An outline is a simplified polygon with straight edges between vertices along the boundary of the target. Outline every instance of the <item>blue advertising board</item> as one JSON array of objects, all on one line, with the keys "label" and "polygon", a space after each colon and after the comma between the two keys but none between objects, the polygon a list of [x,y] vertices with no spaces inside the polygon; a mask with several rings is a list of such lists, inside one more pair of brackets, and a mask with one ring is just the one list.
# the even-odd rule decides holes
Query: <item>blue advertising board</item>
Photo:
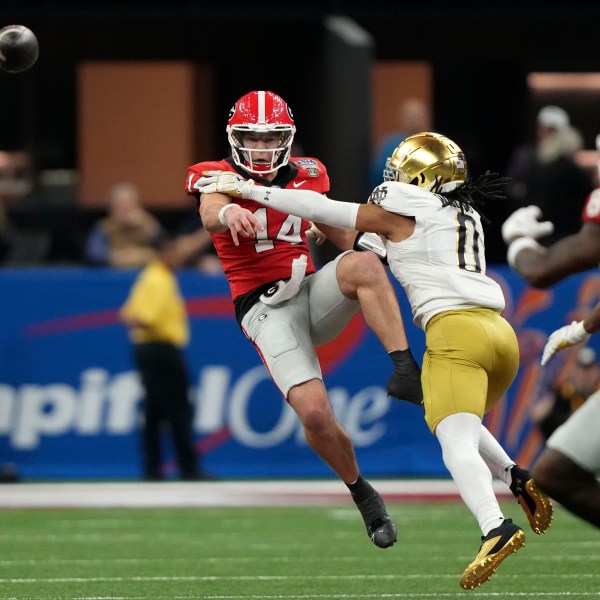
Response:
[{"label": "blue advertising board", "polygon": [[[117,315],[137,272],[94,269],[7,269],[0,272],[0,463],[14,463],[23,479],[128,479],[141,477],[139,431],[143,393],[133,362],[127,333]],[[205,275],[185,270],[179,276],[190,316],[192,340],[187,353],[193,379],[189,397],[193,403],[196,444],[205,471],[219,478],[329,477],[333,472],[309,449],[296,416],[275,387],[250,342],[242,334],[234,318],[227,282],[222,275]],[[353,439],[362,471],[369,476],[447,476],[438,444],[425,425],[420,408],[387,398],[384,387],[391,370],[391,360],[358,314],[338,339],[322,347],[319,351],[326,385],[336,416]],[[548,332],[582,314],[600,298],[600,278],[596,271],[572,277],[547,291],[533,290],[504,266],[490,268],[488,273],[502,285],[508,301],[504,314],[517,330],[521,348],[521,371],[504,401],[486,416],[486,424],[515,459],[530,465],[541,448],[542,440],[528,413],[532,404],[559,368],[567,368],[574,355],[568,350],[543,370],[538,361]],[[423,333],[412,324],[409,305],[396,284],[412,350],[420,362],[424,347]],[[166,476],[177,476],[172,450],[167,444],[163,465]]]}]

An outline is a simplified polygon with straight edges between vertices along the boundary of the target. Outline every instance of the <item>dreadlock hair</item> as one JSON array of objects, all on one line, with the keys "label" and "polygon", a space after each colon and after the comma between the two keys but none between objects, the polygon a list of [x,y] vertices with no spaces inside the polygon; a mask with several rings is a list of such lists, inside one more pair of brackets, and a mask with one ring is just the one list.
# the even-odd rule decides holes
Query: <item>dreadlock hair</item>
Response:
[{"label": "dreadlock hair", "polygon": [[467,212],[472,209],[477,211],[484,223],[489,224],[489,219],[480,211],[487,201],[504,200],[506,199],[504,188],[511,178],[506,177],[500,177],[498,173],[493,173],[488,170],[485,174],[481,175],[472,182],[464,182],[452,190],[445,192],[440,192],[441,184],[439,179],[433,187],[431,191],[439,197],[443,206],[453,206],[458,208],[463,212]]}]

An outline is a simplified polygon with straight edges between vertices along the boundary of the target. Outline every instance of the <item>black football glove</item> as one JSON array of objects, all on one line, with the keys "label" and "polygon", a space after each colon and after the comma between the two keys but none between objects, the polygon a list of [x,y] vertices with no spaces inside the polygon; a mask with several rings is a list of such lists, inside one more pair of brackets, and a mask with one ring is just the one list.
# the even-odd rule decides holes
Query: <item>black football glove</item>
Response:
[{"label": "black football glove", "polygon": [[394,370],[387,383],[387,390],[388,396],[392,396],[399,400],[404,400],[416,405],[423,407],[423,395],[421,381],[421,370],[411,353],[410,349],[393,352]]}]

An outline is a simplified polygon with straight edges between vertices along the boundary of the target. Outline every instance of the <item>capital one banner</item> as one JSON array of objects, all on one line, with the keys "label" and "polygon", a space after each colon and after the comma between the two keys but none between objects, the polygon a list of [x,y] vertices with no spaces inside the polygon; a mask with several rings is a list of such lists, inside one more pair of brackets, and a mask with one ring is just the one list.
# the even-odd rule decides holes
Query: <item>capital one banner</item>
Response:
[{"label": "capital one banner", "polygon": [[[12,463],[24,479],[120,479],[141,477],[139,437],[143,391],[133,363],[130,342],[117,314],[134,279],[135,271],[77,269],[11,269],[0,272],[0,464]],[[270,379],[251,343],[243,336],[235,320],[226,279],[185,270],[179,277],[191,319],[192,339],[187,355],[192,377],[190,399],[193,404],[196,445],[204,470],[217,477],[331,477],[332,471],[308,448],[299,422]],[[359,313],[339,338],[319,349],[324,378],[336,416],[353,439],[362,472],[372,476],[446,476],[438,444],[426,426],[420,408],[387,398],[385,385],[393,364]],[[543,370],[538,363],[548,333],[575,318],[580,318],[600,297],[600,278],[595,271],[575,276],[547,291],[533,290],[504,266],[488,270],[506,291],[507,307],[504,314],[517,330],[521,349],[521,372],[504,400],[486,418],[486,424],[512,455],[524,464],[532,463],[542,446],[542,439],[529,417],[530,407],[561,368],[566,370],[576,357],[574,351],[565,351]],[[411,347],[419,362],[425,349],[423,333],[412,324],[410,309],[400,288],[396,285]],[[171,444],[166,440],[163,465],[166,475],[177,476]]]}]

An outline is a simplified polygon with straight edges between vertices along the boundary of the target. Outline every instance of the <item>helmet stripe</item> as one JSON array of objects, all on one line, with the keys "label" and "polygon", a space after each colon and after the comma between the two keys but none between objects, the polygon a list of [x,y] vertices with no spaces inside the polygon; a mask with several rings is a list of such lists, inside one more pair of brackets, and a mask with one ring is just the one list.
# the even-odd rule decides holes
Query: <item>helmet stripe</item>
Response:
[{"label": "helmet stripe", "polygon": [[265,99],[265,91],[258,91],[258,114],[257,123],[261,124],[265,123],[266,114]]}]

